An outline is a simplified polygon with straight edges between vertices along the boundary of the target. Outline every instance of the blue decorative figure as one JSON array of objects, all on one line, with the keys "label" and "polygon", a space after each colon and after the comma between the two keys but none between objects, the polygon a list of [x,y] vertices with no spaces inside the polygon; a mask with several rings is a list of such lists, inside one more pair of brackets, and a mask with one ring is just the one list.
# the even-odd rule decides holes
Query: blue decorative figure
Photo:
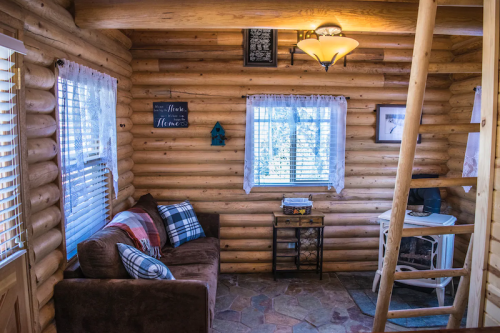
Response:
[{"label": "blue decorative figure", "polygon": [[211,132],[212,138],[212,146],[225,146],[225,140],[227,140],[224,129],[223,128],[218,121],[213,128]]}]

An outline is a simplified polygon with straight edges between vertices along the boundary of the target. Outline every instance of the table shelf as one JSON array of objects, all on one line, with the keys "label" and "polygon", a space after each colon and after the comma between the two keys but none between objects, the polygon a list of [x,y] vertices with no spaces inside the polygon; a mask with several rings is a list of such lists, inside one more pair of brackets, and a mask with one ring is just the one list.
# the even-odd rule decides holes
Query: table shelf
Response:
[{"label": "table shelf", "polygon": [[277,238],[276,241],[278,243],[298,243],[298,239],[296,238]]},{"label": "table shelf", "polygon": [[292,263],[277,263],[276,266],[276,270],[279,271],[299,271],[296,264]]},{"label": "table shelf", "polygon": [[279,257],[297,257],[299,253],[298,252],[297,250],[293,249],[290,249],[286,250],[277,250],[276,252],[276,256]]}]

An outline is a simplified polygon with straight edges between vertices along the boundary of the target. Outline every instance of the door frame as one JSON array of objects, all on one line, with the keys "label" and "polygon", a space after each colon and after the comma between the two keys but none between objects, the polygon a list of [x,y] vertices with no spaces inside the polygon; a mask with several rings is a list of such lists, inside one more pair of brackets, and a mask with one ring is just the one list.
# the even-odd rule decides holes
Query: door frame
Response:
[{"label": "door frame", "polygon": [[[20,211],[25,231],[25,245],[24,249],[12,255],[2,267],[6,267],[16,259],[20,258],[23,264],[24,280],[27,286],[26,293],[28,299],[27,303],[28,309],[27,315],[29,332],[38,332],[37,322],[38,314],[36,292],[36,276],[34,272],[34,261],[34,257],[32,245],[30,241],[31,228],[29,228],[30,214],[30,191],[28,174],[27,149],[25,98],[25,84],[24,79],[25,75],[24,58],[23,54],[15,53],[16,57],[15,59],[16,67],[20,69],[20,88],[17,92],[16,100],[17,108],[19,148],[18,150],[19,158],[20,195],[21,201]],[[21,17],[14,17],[4,12],[0,11],[0,25],[4,28],[13,32],[16,39],[24,42],[24,23]]]}]

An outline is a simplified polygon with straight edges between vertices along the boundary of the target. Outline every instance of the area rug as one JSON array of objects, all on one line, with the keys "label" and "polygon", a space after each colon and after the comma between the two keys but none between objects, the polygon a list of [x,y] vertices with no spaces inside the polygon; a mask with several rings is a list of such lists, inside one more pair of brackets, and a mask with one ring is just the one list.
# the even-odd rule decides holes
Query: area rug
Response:
[{"label": "area rug", "polygon": [[[373,317],[375,313],[376,305],[378,294],[371,291],[374,276],[374,272],[350,272],[348,273],[337,273],[338,277],[362,313]],[[390,305],[390,310],[410,309],[430,307],[438,307],[438,302],[435,292],[430,292],[421,291],[406,287],[397,283],[394,287]],[[398,325],[410,328],[439,327],[446,327],[449,315],[440,315],[438,316],[428,316],[409,318],[388,319],[388,321]],[[453,304],[453,297],[448,294],[445,297],[445,305],[449,306]],[[466,319],[465,313],[461,326],[465,327]]]}]

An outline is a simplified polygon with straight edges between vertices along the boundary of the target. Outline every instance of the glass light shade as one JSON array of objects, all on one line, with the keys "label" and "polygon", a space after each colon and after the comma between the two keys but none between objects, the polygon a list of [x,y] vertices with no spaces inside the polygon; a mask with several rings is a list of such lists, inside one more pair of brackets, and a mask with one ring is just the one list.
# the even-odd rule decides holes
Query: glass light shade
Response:
[{"label": "glass light shade", "polygon": [[358,46],[359,42],[351,38],[338,36],[320,36],[319,40],[315,39],[307,39],[300,41],[297,45],[300,49],[319,61],[325,68],[328,72],[328,67],[333,65],[340,59],[346,55]]}]

